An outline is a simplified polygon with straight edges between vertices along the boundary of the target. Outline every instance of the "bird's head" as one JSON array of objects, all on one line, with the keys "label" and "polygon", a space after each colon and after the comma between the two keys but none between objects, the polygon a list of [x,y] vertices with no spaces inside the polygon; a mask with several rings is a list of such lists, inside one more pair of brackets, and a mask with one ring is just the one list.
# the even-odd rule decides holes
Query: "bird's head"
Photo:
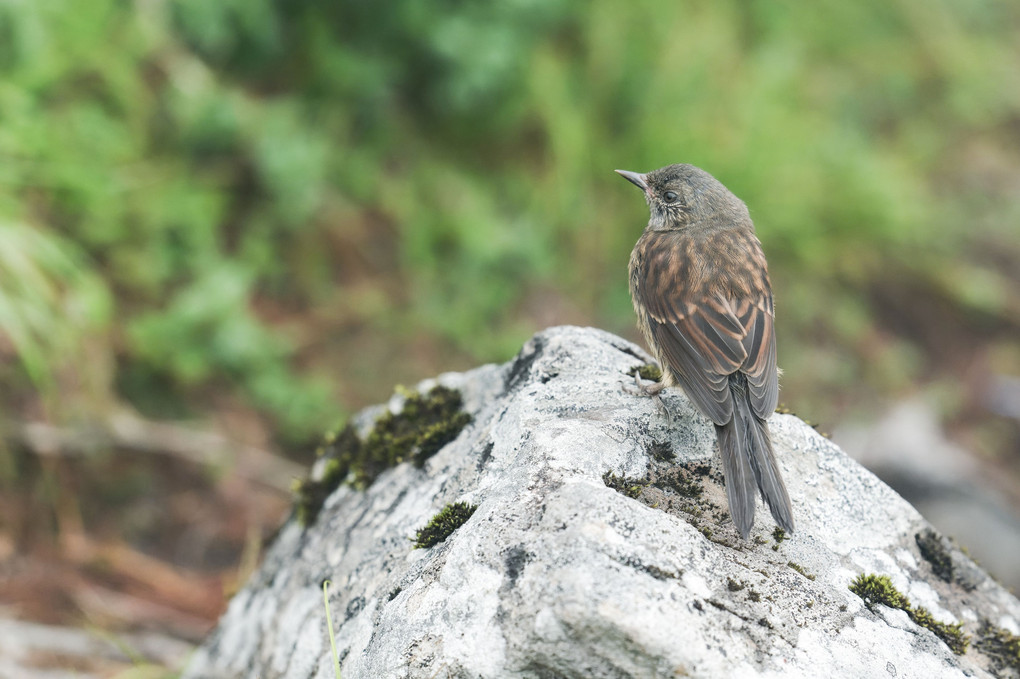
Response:
[{"label": "bird's head", "polygon": [[649,228],[655,230],[677,229],[704,224],[710,226],[716,216],[724,216],[729,222],[750,220],[747,209],[743,202],[711,175],[698,167],[688,164],[674,164],[644,174],[621,170],[615,171],[643,190],[650,209]]}]

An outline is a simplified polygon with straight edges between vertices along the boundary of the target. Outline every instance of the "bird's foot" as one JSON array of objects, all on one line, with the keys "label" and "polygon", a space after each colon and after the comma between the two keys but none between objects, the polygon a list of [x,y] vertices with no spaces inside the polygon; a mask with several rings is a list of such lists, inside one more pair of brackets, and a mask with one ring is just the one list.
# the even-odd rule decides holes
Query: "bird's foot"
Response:
[{"label": "bird's foot", "polygon": [[635,370],[634,374],[635,388],[632,389],[625,384],[623,388],[626,392],[655,399],[657,405],[666,417],[668,421],[672,424],[672,416],[670,412],[666,407],[664,402],[661,396],[661,392],[665,389],[665,384],[661,382],[642,383],[639,373]]}]

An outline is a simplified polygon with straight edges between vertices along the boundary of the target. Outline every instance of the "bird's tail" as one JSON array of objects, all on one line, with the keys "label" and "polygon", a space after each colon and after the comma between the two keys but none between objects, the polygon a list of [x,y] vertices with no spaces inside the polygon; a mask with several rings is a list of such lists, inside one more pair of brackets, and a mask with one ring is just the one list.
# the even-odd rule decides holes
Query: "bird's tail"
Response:
[{"label": "bird's tail", "polygon": [[733,418],[725,425],[715,425],[721,453],[730,513],[737,528],[743,538],[747,538],[754,523],[755,507],[754,491],[756,485],[775,520],[784,531],[793,533],[794,525],[790,500],[775,459],[767,423],[752,411],[747,391],[746,380],[741,373],[730,376],[730,389],[733,402]]}]

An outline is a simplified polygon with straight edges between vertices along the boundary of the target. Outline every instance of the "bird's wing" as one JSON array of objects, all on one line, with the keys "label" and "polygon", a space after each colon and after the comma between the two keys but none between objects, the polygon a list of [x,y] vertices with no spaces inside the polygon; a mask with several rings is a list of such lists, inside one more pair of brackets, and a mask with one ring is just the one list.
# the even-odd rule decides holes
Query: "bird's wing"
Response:
[{"label": "bird's wing", "polygon": [[778,377],[773,307],[771,293],[766,290],[767,294],[753,303],[749,300],[744,301],[748,308],[740,317],[740,321],[745,330],[745,335],[742,343],[748,356],[740,368],[746,374],[751,406],[755,414],[762,419],[767,419],[775,410],[778,404]]},{"label": "bird's wing", "polygon": [[[759,417],[766,417],[774,410],[778,395],[771,291],[765,274],[761,273],[763,284],[744,286],[751,294],[740,294],[712,282],[704,283],[695,273],[690,261],[682,261],[674,248],[648,248],[635,287],[635,293],[648,313],[650,333],[677,380],[700,410],[717,424],[724,424],[732,418],[732,404],[729,389],[729,375],[738,371],[746,372],[752,408]],[[759,275],[749,270],[748,275]]]},{"label": "bird's wing", "polygon": [[747,356],[742,343],[743,330],[732,315],[719,310],[715,305],[686,305],[681,312],[668,303],[657,309],[655,301],[649,299],[648,311],[651,334],[673,375],[702,412],[717,424],[724,424],[732,418],[732,403],[728,385],[729,375],[739,369]]}]

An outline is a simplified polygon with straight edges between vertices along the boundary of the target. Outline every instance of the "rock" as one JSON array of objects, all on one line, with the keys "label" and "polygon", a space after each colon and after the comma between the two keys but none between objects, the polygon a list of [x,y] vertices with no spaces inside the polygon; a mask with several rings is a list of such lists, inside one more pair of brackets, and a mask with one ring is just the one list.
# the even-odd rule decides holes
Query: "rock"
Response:
[{"label": "rock", "polygon": [[966,450],[952,441],[943,430],[934,407],[922,398],[915,397],[907,401],[891,405],[877,421],[867,425],[844,424],[833,432],[833,438],[848,453],[905,498],[942,532],[958,536],[970,552],[992,573],[1010,588],[1020,587],[1020,509],[1007,498],[1019,496],[1016,490],[1009,492],[1009,474],[1003,474],[999,466]]},{"label": "rock", "polygon": [[[667,390],[668,420],[653,400],[626,391],[632,371],[650,359],[632,344],[599,330],[559,326],[535,335],[512,362],[424,382],[417,389],[426,394],[436,383],[460,391],[471,423],[419,467],[408,461],[383,471],[363,491],[345,484],[329,494],[306,528],[293,519],[284,526],[257,573],[235,599],[184,675],[190,679],[228,677],[308,679],[334,677],[321,585],[330,579],[330,607],[344,679],[399,677],[743,677],[748,676],[919,677],[1009,676],[1008,653],[998,653],[1020,630],[1020,603],[931,528],[908,503],[792,414],[770,418],[776,452],[793,501],[798,533],[782,537],[761,506],[751,540],[740,541],[726,510],[713,428],[678,390]],[[365,442],[381,407],[356,417],[356,431]],[[440,543],[414,550],[412,539],[438,535]],[[314,473],[337,476],[337,466],[320,460]],[[464,511],[449,511],[422,533],[432,518],[454,502]],[[961,648],[966,636],[972,642],[964,654],[956,655],[943,639]],[[406,397],[397,395],[387,407],[397,414]]]}]

